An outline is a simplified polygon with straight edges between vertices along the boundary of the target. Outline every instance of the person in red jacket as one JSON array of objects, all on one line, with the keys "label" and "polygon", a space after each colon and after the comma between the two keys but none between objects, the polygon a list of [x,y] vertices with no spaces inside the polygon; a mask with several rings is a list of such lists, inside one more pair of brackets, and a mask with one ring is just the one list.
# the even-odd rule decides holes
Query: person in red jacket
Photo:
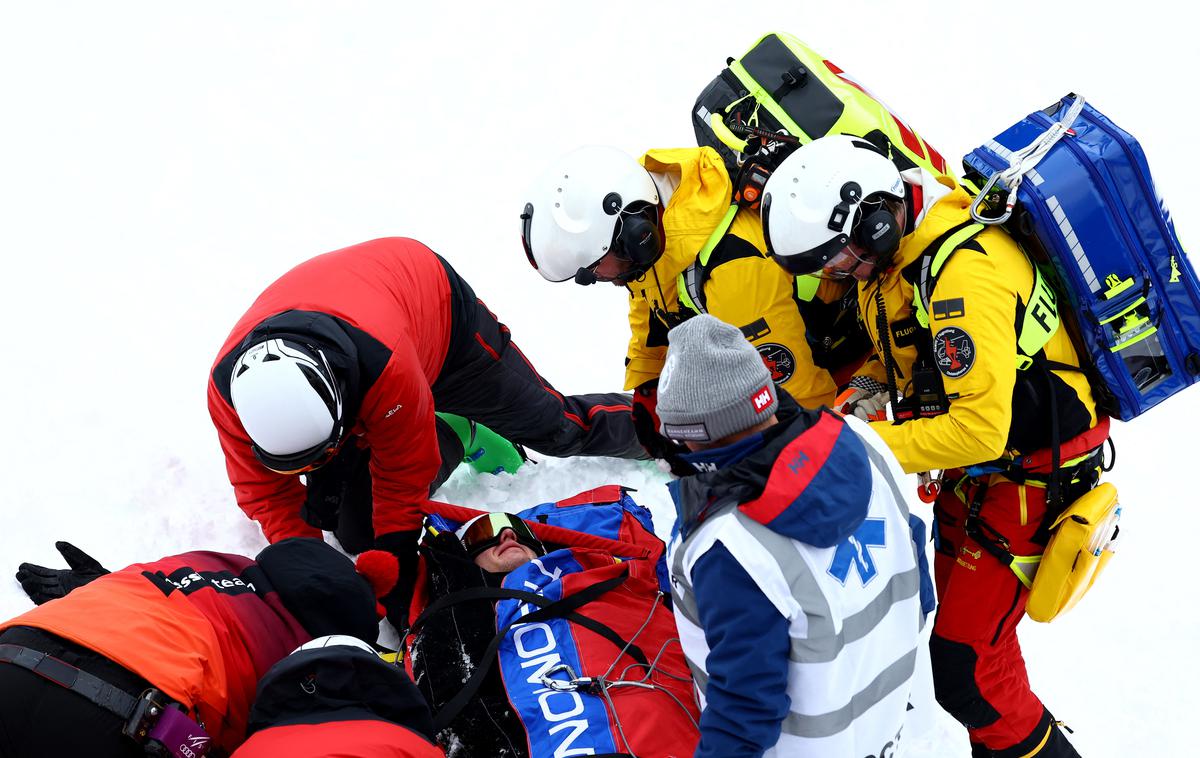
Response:
[{"label": "person in red jacket", "polygon": [[[165,744],[187,739],[188,749],[201,756],[210,749],[229,752],[244,740],[256,684],[272,665],[315,636],[347,634],[374,641],[378,633],[377,592],[350,560],[320,540],[297,537],[268,546],[253,560],[239,555],[198,551],[176,555],[110,572],[70,543],[56,543],[71,569],[61,570],[24,563],[16,576],[38,607],[0,624],[0,757],[89,755],[144,756],[149,738]],[[388,555],[372,551],[369,556],[395,561]]]},{"label": "person in red jacket", "polygon": [[333,529],[344,549],[353,554],[373,546],[393,552],[401,561],[401,583],[385,603],[390,621],[402,627],[416,559],[415,545],[422,517],[419,508],[463,458],[461,439],[433,413],[435,408],[480,422],[511,441],[552,456],[591,455],[643,458],[630,416],[630,397],[621,393],[563,396],[546,381],[513,343],[510,334],[449,264],[419,241],[387,237],[349,247],[305,261],[268,286],[237,324],[220,350],[210,375],[208,402],[240,508],[260,524],[268,540],[319,535],[318,528]]},{"label": "person in red jacket", "polygon": [[272,667],[260,683],[250,717],[250,737],[231,758],[324,758],[335,755],[344,758],[444,758],[444,752],[434,742],[433,719],[428,705],[401,665],[384,662],[369,644],[356,638],[336,634],[311,641]]}]

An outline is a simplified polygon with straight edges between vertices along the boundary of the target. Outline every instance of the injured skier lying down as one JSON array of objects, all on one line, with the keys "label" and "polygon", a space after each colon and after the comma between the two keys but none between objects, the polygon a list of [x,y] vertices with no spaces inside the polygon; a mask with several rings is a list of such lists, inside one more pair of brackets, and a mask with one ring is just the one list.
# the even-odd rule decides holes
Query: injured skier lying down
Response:
[{"label": "injured skier lying down", "polygon": [[663,544],[654,534],[650,513],[618,486],[606,486],[509,515],[432,502],[424,523],[419,577],[409,617],[414,620],[405,644],[410,672],[433,708],[436,737],[449,756],[546,757],[569,754],[690,755],[697,745],[699,710],[671,611]]}]

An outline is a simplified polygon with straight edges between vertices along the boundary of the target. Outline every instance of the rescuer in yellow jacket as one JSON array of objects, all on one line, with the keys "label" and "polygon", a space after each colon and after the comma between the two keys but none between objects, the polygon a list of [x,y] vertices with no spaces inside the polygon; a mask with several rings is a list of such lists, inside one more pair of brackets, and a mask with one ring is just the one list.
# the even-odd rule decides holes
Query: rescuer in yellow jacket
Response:
[{"label": "rescuer in yellow jacket", "polygon": [[797,275],[821,270],[826,277],[858,280],[860,313],[877,352],[837,401],[843,411],[866,417],[910,474],[941,469],[945,485],[934,506],[937,534],[934,570],[940,602],[930,645],[937,701],[967,728],[975,755],[1058,757],[1078,756],[1042,702],[1031,691],[1015,630],[1024,613],[1032,567],[1044,549],[1053,517],[1096,484],[1108,419],[1098,418],[1089,386],[1067,331],[1059,327],[1056,296],[1051,286],[1002,228],[975,223],[969,214],[971,199],[963,189],[926,180],[920,185],[906,183],[890,160],[866,140],[840,135],[818,139],[789,156],[766,183],[762,217],[768,248],[780,266]]},{"label": "rescuer in yellow jacket", "polygon": [[522,241],[531,264],[549,281],[585,284],[604,281],[628,288],[631,336],[626,361],[625,389],[635,390],[635,424],[639,424],[639,437],[655,457],[663,457],[653,446],[662,443],[654,413],[657,381],[665,360],[668,331],[695,313],[706,312],[740,329],[759,352],[775,379],[804,407],[827,405],[834,399],[836,386],[828,371],[815,365],[799,303],[834,298],[846,288],[835,282],[797,292],[797,280],[767,258],[759,216],[732,203],[732,183],[718,154],[711,147],[651,150],[638,162],[615,148],[586,147],[563,156],[534,184],[523,212]]},{"label": "rescuer in yellow jacket", "polygon": [[[861,373],[887,385],[889,357],[898,393],[912,400],[899,413],[905,424],[878,423],[874,427],[909,473],[960,468],[995,460],[1011,453],[1027,453],[1052,446],[1046,380],[1040,371],[1018,370],[1016,356],[1018,307],[1028,307],[1036,269],[1008,234],[998,227],[988,227],[961,245],[939,272],[924,315],[919,312],[913,280],[920,272],[908,268],[946,233],[970,222],[971,197],[959,187],[934,202],[918,227],[903,238],[892,264],[859,286],[859,310],[876,349],[876,358],[868,362]],[[1080,370],[1050,371],[1065,440],[1095,425],[1095,407],[1087,379]],[[921,409],[916,386],[921,368],[938,370],[948,403],[946,407]],[[1078,367],[1080,360],[1065,328],[1054,331],[1042,348],[1048,361]],[[918,334],[929,334],[933,366],[921,366]]]}]

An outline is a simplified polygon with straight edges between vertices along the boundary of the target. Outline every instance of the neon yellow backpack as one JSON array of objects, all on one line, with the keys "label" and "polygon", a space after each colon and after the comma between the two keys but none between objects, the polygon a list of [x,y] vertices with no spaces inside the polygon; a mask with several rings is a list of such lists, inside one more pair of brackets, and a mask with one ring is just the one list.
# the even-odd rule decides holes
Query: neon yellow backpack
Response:
[{"label": "neon yellow backpack", "polygon": [[1114,545],[1119,529],[1120,506],[1115,485],[1107,482],[1098,485],[1069,506],[1051,525],[1051,536],[1034,577],[1026,609],[1027,614],[1036,621],[1049,622],[1075,605],[1088,591],[1114,554]]},{"label": "neon yellow backpack", "polygon": [[699,145],[713,147],[722,155],[731,177],[736,177],[749,155],[771,171],[794,148],[828,134],[846,134],[862,137],[889,152],[901,171],[918,166],[936,177],[943,175],[958,182],[941,155],[851,76],[791,35],[777,32],[764,35],[743,57],[727,60],[728,66],[702,91],[693,108],[693,124]]}]

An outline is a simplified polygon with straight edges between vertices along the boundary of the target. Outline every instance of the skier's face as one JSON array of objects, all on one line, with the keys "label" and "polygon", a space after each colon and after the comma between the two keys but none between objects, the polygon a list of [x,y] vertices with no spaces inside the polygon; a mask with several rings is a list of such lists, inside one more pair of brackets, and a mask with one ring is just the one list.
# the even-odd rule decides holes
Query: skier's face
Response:
[{"label": "skier's face", "polygon": [[508,573],[538,556],[531,548],[517,541],[514,531],[510,528],[505,528],[499,535],[499,543],[478,554],[474,559],[475,563],[481,568],[492,573]]}]

